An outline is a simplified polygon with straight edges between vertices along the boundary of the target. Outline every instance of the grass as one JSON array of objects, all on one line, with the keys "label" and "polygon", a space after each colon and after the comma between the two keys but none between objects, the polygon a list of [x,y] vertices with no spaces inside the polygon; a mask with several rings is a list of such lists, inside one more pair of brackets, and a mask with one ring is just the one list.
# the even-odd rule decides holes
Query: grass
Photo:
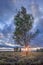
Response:
[{"label": "grass", "polygon": [[0,65],[28,65],[26,64],[30,65],[34,64],[32,65],[41,65],[42,64],[43,65],[42,62],[43,64],[43,52],[28,52],[28,53],[27,57],[25,52],[0,52]]}]

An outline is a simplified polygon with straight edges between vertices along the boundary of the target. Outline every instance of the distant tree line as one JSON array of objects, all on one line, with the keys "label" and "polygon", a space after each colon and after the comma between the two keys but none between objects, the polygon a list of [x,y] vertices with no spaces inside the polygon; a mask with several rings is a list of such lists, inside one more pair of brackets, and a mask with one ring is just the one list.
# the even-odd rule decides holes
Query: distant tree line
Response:
[{"label": "distant tree line", "polygon": [[43,52],[43,49],[37,49],[37,52]]}]

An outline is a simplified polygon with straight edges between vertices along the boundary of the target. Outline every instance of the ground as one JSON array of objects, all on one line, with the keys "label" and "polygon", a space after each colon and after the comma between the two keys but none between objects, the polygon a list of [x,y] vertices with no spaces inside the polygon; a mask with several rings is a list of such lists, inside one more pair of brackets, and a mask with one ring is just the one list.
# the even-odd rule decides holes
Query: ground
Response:
[{"label": "ground", "polygon": [[28,55],[26,56],[25,52],[0,52],[0,65],[43,65],[43,52],[28,52]]}]

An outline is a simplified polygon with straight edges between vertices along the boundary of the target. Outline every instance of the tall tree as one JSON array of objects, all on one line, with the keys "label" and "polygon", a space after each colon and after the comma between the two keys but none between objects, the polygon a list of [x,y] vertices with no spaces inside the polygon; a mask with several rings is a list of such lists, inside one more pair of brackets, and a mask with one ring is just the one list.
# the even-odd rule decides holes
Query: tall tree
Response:
[{"label": "tall tree", "polygon": [[17,44],[19,44],[27,46],[29,41],[30,41],[30,39],[34,37],[35,33],[34,35],[28,34],[27,35],[27,31],[29,34],[30,29],[31,30],[33,22],[33,18],[31,14],[27,14],[26,8],[22,7],[21,6],[21,11],[18,12],[14,19],[15,20],[14,23],[16,27],[14,33],[14,37],[13,37],[15,40]]}]

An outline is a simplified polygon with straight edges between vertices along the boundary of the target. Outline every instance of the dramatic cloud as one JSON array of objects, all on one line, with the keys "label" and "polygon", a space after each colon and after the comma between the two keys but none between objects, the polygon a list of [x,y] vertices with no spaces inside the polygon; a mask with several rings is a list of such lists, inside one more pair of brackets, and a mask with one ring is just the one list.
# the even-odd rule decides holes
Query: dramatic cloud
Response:
[{"label": "dramatic cloud", "polygon": [[[43,40],[42,39],[43,38],[43,35],[42,34],[43,34],[43,29],[42,29],[43,28],[43,23],[42,23],[43,22],[43,7],[42,6],[43,6],[43,0],[35,0],[36,1],[34,5],[36,6],[38,3],[39,7],[37,11],[37,7],[35,7],[35,9],[33,9],[33,13],[32,13],[32,10],[31,7],[32,7],[32,1],[34,1],[34,0],[0,0],[0,48],[2,44],[2,46],[14,46],[14,40],[12,39],[13,32],[15,27],[14,25],[14,17],[18,11],[18,10],[20,10],[21,6],[24,6],[27,9],[27,13],[30,13],[32,14],[36,12],[37,13],[37,15],[35,14],[36,17],[34,17],[35,19],[34,19],[34,24],[33,24],[33,27],[32,30],[31,30],[33,33],[37,30],[37,27],[39,30],[40,31],[40,34],[34,40],[33,39],[31,44],[36,45],[36,46],[38,45],[41,46],[41,43],[43,47]],[[38,41],[36,42],[36,41]],[[35,10],[36,10],[36,11]],[[35,11],[35,12],[34,12]],[[9,43],[8,43],[9,42]],[[39,43],[40,42],[40,43]]]}]

